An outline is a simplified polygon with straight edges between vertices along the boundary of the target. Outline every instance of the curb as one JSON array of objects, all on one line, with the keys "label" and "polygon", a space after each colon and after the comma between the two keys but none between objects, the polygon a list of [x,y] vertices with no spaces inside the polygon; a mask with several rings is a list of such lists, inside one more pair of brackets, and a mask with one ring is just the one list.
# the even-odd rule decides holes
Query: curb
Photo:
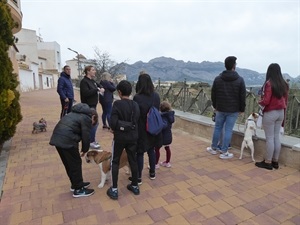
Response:
[{"label": "curb", "polygon": [[9,152],[11,145],[11,139],[7,141],[3,144],[3,147],[1,151],[0,158],[0,201],[1,203],[2,192],[3,194],[2,187],[3,189],[4,180],[6,172],[8,158],[9,156]]}]

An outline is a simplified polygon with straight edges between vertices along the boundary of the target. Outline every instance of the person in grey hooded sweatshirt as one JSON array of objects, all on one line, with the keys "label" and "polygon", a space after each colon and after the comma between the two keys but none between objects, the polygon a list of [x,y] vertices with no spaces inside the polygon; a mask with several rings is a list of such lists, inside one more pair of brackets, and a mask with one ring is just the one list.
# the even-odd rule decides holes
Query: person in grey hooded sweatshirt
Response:
[{"label": "person in grey hooded sweatshirt", "polygon": [[[84,157],[90,146],[90,136],[92,125],[98,123],[98,116],[96,110],[90,108],[87,104],[83,103],[78,103],[72,107],[72,111],[61,119],[57,124],[54,129],[49,144],[55,146],[62,161],[65,167],[66,171],[71,183],[71,189],[69,190],[73,192],[73,197],[80,197],[89,196],[94,193],[94,189],[88,189],[90,182],[83,182],[82,169],[82,162],[81,157]],[[79,144],[80,140],[82,142],[81,147],[81,153],[79,153]]]},{"label": "person in grey hooded sweatshirt", "polygon": [[244,79],[235,71],[236,67],[236,62],[237,58],[234,56],[230,56],[225,59],[225,66],[226,70],[216,77],[213,83],[211,91],[211,98],[213,107],[216,111],[215,124],[212,140],[211,146],[206,149],[209,153],[213,154],[217,154],[218,143],[224,126],[225,131],[223,137],[221,149],[219,150],[221,154],[218,156],[222,159],[228,159],[233,157],[233,154],[228,152],[228,148],[231,141],[233,128],[239,114],[240,113],[244,113],[246,104],[245,105],[246,97],[246,89]]}]

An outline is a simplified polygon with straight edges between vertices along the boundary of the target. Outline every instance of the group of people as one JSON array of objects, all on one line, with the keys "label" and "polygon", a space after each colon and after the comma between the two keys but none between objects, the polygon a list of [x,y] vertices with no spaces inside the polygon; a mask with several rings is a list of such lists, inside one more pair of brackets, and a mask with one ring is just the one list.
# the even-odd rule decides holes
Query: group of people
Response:
[{"label": "group of people", "polygon": [[[225,59],[225,70],[219,75],[214,80],[211,91],[211,95],[212,105],[215,111],[215,124],[211,146],[207,147],[207,151],[214,155],[220,153],[219,157],[222,159],[229,159],[233,157],[233,153],[229,153],[230,144],[234,125],[239,115],[240,114],[245,112],[246,103],[246,89],[244,79],[236,72],[237,58],[234,56],[230,56]],[[288,84],[283,78],[280,66],[276,63],[271,63],[268,68],[265,81],[262,88],[259,104],[263,111],[263,116],[262,123],[266,138],[266,149],[263,161],[254,163],[257,167],[270,170],[279,168],[278,160],[281,148],[280,135],[280,131],[284,126],[287,104],[289,88]]]},{"label": "group of people", "polygon": [[[151,76],[144,72],[140,73],[136,87],[136,93],[132,100],[129,98],[132,92],[132,87],[130,82],[123,80],[116,87],[112,82],[110,73],[103,73],[103,79],[99,84],[95,80],[96,69],[92,66],[86,66],[84,70],[85,75],[80,84],[80,94],[81,102],[72,107],[74,98],[74,92],[69,90],[71,83],[69,66],[65,66],[60,78],[57,90],[60,96],[62,108],[60,120],[54,129],[50,142],[50,144],[55,146],[65,167],[66,171],[71,183],[71,190],[74,197],[91,196],[94,192],[93,188],[89,190],[90,182],[84,182],[82,175],[82,161],[80,157],[84,157],[89,148],[101,148],[95,138],[98,124],[97,104],[99,100],[103,110],[102,117],[103,129],[108,129],[114,134],[113,143],[111,168],[112,180],[112,185],[107,191],[107,195],[112,199],[118,199],[118,181],[119,163],[121,154],[124,148],[127,154],[131,172],[130,183],[126,188],[137,196],[139,193],[139,187],[142,183],[142,174],[144,163],[144,153],[147,152],[149,160],[149,178],[153,180],[156,178],[155,169],[159,168],[159,155],[160,148],[164,145],[167,155],[166,161],[161,162],[160,165],[167,167],[171,167],[170,161],[171,155],[170,145],[172,141],[172,134],[171,129],[174,122],[174,112],[168,102],[160,102],[160,97],[155,91]],[[164,127],[161,133],[156,136],[149,134],[146,130],[147,113],[152,105],[161,110]],[[117,90],[120,100],[113,101],[113,92]],[[121,129],[120,124],[130,124],[129,129]],[[82,141],[82,147],[79,153],[79,142]]]},{"label": "group of people", "polygon": [[[156,177],[155,171],[160,166],[171,167],[170,161],[171,155],[170,145],[172,141],[172,133],[171,129],[174,122],[174,112],[168,102],[161,102],[159,96],[155,91],[151,76],[144,71],[139,74],[134,97],[130,99],[132,88],[130,82],[123,80],[116,87],[112,82],[110,73],[104,73],[104,79],[98,84],[94,79],[97,70],[92,66],[87,66],[84,71],[85,76],[80,83],[80,94],[81,102],[72,107],[74,99],[74,94],[70,77],[70,68],[65,66],[58,83],[58,91],[62,107],[60,120],[54,129],[50,144],[55,146],[62,160],[71,183],[71,189],[74,197],[88,196],[94,193],[94,189],[88,189],[90,182],[84,182],[82,176],[82,158],[90,148],[101,148],[95,140],[98,124],[97,103],[101,104],[103,111],[102,117],[103,129],[110,129],[114,136],[113,141],[111,168],[112,178],[112,185],[107,191],[107,195],[112,199],[118,199],[118,184],[119,162],[123,149],[127,152],[131,173],[129,179],[131,183],[127,185],[127,189],[136,195],[140,194],[139,186],[142,182],[142,173],[144,165],[144,153],[147,153],[149,161],[149,178],[153,181]],[[246,87],[243,78],[236,72],[237,58],[234,56],[230,56],[225,59],[225,70],[214,80],[211,91],[212,105],[215,111],[215,126],[211,146],[206,150],[215,156],[220,151],[220,159],[229,159],[234,156],[229,151],[233,128],[239,114],[244,113],[246,105]],[[279,168],[278,161],[281,148],[280,137],[280,130],[284,125],[284,121],[289,88],[287,83],[283,78],[279,64],[273,63],[268,66],[265,83],[262,88],[262,94],[259,103],[263,109],[263,126],[266,137],[266,152],[263,161],[254,164],[258,167],[268,169]],[[152,135],[146,131],[147,114],[152,105],[160,110],[164,125],[162,132],[157,135]],[[166,161],[159,163],[160,149],[163,145],[166,151]],[[113,101],[113,91],[118,91],[120,100]],[[79,141],[83,143],[79,153]]]}]

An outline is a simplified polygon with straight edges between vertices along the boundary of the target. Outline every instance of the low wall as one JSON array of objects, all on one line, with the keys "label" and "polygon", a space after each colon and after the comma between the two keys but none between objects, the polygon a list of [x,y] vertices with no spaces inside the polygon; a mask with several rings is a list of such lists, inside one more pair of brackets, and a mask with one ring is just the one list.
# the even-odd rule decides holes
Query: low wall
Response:
[{"label": "low wall", "polygon": [[[198,115],[180,111],[175,110],[176,120],[173,127],[203,138],[208,139],[208,146],[210,144],[214,127],[214,123],[210,118]],[[282,148],[279,160],[280,166],[286,166],[294,168],[300,170],[300,139],[284,135],[281,139],[282,144]],[[257,132],[257,136],[253,138],[254,146],[255,150],[255,154],[254,154],[256,161],[262,161],[266,146],[264,131],[258,128]],[[243,131],[245,127],[242,125],[235,125],[231,143],[234,153],[239,156],[241,144],[244,137]],[[250,154],[250,150],[244,149],[244,155]]]}]

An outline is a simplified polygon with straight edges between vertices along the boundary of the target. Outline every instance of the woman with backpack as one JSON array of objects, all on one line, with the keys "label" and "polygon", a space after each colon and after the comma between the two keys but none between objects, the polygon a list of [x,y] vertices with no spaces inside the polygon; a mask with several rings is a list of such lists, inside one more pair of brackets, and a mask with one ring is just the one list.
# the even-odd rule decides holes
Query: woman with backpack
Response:
[{"label": "woman with backpack", "polygon": [[159,110],[160,102],[160,98],[158,94],[154,90],[154,86],[151,78],[146,72],[141,72],[139,76],[138,81],[136,85],[136,94],[133,99],[139,105],[140,111],[140,118],[138,122],[139,135],[138,142],[137,152],[138,174],[138,181],[139,185],[142,184],[142,172],[144,164],[144,153],[147,152],[149,160],[149,167],[150,165],[149,174],[149,178],[152,180],[156,179],[155,172],[156,157],[155,154],[155,147],[161,147],[162,145],[161,132],[157,135],[153,135],[147,132],[146,128],[147,116],[149,109],[153,106]]}]

